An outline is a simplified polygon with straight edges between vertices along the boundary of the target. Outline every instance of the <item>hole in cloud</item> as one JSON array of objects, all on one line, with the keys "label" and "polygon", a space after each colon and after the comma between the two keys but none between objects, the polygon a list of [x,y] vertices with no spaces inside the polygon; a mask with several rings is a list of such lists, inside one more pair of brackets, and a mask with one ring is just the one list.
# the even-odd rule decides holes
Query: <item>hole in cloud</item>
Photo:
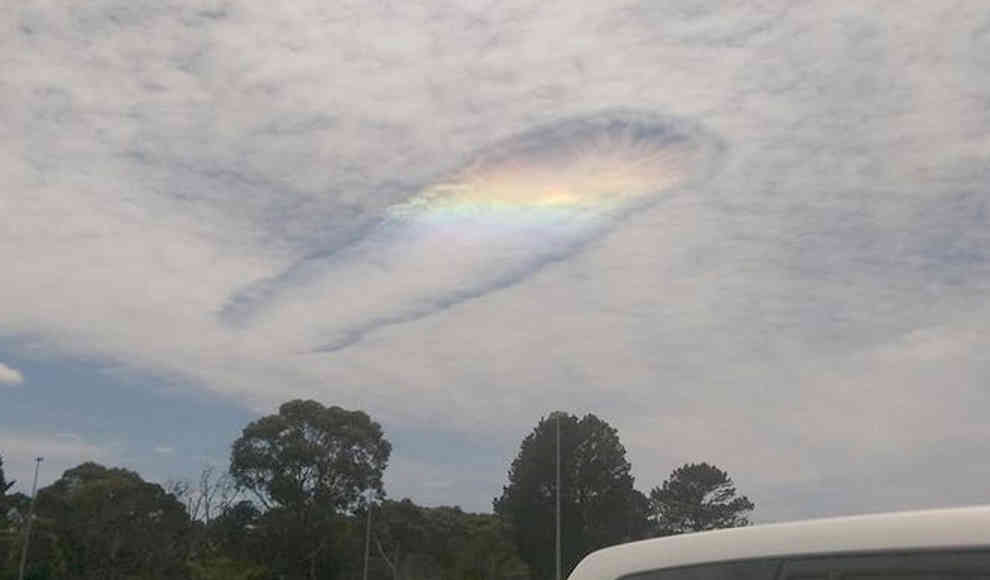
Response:
[{"label": "hole in cloud", "polygon": [[322,250],[318,256],[294,265],[290,275],[284,273],[232,297],[220,317],[232,327],[278,334],[303,351],[336,351],[360,340],[375,329],[415,320],[513,285],[549,265],[569,258],[628,216],[674,193],[699,184],[710,176],[721,158],[722,142],[697,125],[685,121],[631,112],[613,112],[565,120],[528,131],[478,152],[464,166],[403,202],[389,208],[383,221],[346,247]]}]

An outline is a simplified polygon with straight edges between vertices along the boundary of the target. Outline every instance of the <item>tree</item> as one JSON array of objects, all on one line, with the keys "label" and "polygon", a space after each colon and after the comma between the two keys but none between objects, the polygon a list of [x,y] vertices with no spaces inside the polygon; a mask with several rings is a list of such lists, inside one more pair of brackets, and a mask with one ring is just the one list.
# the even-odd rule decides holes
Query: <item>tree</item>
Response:
[{"label": "tree", "polygon": [[267,511],[259,518],[257,533],[267,539],[265,546],[272,551],[269,561],[274,573],[297,577],[317,578],[331,575],[342,563],[331,554],[335,538],[344,524],[337,518],[360,507],[363,492],[371,490],[382,496],[382,478],[391,450],[379,424],[362,411],[348,411],[336,406],[326,407],[315,401],[293,400],[281,405],[277,414],[267,416],[250,423],[234,443],[232,449],[230,473],[239,488],[249,490]]},{"label": "tree", "polygon": [[64,573],[58,575],[68,578],[182,578],[186,576],[185,565],[190,521],[182,505],[158,485],[146,482],[136,473],[125,469],[109,468],[93,463],[85,463],[63,473],[59,480],[38,492],[37,506],[39,538],[52,538],[48,556],[40,560],[64,562]]},{"label": "tree", "polygon": [[249,424],[233,444],[230,472],[239,486],[252,492],[265,507],[282,507],[301,512],[312,506],[330,506],[336,510],[349,509],[357,506],[360,494],[367,490],[382,491],[382,476],[392,449],[379,424],[374,422],[363,411],[348,411],[336,406],[326,407],[315,401],[294,400],[281,405],[277,414],[264,417]]},{"label": "tree", "polygon": [[[192,522],[192,529],[188,546],[191,558],[196,559],[204,541],[207,537],[214,517],[227,512],[238,500],[239,494],[236,484],[229,472],[217,472],[213,466],[206,466],[201,471],[198,482],[194,483],[187,479],[171,480],[165,484],[165,490],[183,504]],[[207,553],[211,551],[210,546],[206,546]]]},{"label": "tree", "polygon": [[183,503],[191,519],[197,521],[201,521],[208,526],[216,515],[224,512],[238,501],[239,492],[233,479],[229,472],[217,472],[213,466],[206,466],[201,471],[198,481],[194,483],[187,479],[170,480],[165,485],[165,489]]},{"label": "tree", "polygon": [[429,540],[430,532],[423,508],[416,506],[409,498],[398,501],[385,500],[375,509],[372,539],[379,556],[389,569],[393,580],[400,580],[408,568],[410,558],[425,551],[424,549]]},{"label": "tree", "polygon": [[267,570],[262,566],[239,560],[235,560],[225,556],[220,556],[195,562],[190,565],[191,580],[265,580],[270,577]]},{"label": "tree", "polygon": [[13,528],[12,523],[8,517],[8,512],[14,508],[14,497],[6,494],[13,486],[15,482],[6,480],[3,468],[3,459],[0,455],[0,571],[8,566],[14,553],[12,549],[16,539],[17,530]]},{"label": "tree", "polygon": [[425,578],[436,578],[466,580],[497,580],[512,575],[524,575],[526,570],[501,519],[491,514],[468,514],[456,506],[420,507],[407,498],[400,501],[384,501],[375,511],[373,540],[376,554],[393,580],[415,580]]},{"label": "tree", "polygon": [[506,523],[499,517],[488,514],[470,514],[464,545],[455,555],[456,561],[453,577],[465,580],[498,580],[510,577],[526,576],[526,566],[519,557],[516,547],[512,540],[512,534]]},{"label": "tree", "polygon": [[[7,543],[7,535],[10,533],[8,529],[10,525],[7,514],[12,507],[12,498],[6,494],[13,486],[15,482],[6,480],[3,468],[3,459],[0,455],[0,545],[0,551]],[[2,557],[3,553],[0,553],[0,557]],[[1,558],[0,562],[4,562]]]},{"label": "tree", "polygon": [[562,572],[565,577],[585,555],[596,549],[640,538],[644,531],[645,515],[642,511],[642,496],[634,490],[630,466],[616,430],[591,413],[582,418],[562,413],[555,413],[542,419],[533,431],[525,438],[508,474],[509,483],[494,503],[495,510],[511,527],[520,556],[537,579],[548,580],[554,576],[555,568],[554,516],[556,487],[555,470],[555,422],[560,419],[562,501]]},{"label": "tree", "polygon": [[677,468],[667,480],[649,493],[650,515],[655,535],[671,535],[698,531],[745,526],[750,523],[746,515],[756,507],[746,496],[738,496],[732,480],[727,473],[712,465],[705,463],[690,463]]},{"label": "tree", "polygon": [[[0,502],[2,499],[13,486],[15,483],[14,479],[9,482],[6,481],[3,469],[3,459],[0,455]],[[1,513],[0,517],[2,517]]]},{"label": "tree", "polygon": [[262,547],[256,533],[262,514],[252,502],[243,500],[226,508],[208,524],[207,529],[208,547],[213,551],[238,560],[250,560],[257,555]]},{"label": "tree", "polygon": [[197,489],[187,481],[174,482],[167,486],[177,490],[177,498],[184,503],[192,519],[193,531],[189,542],[190,572],[194,580],[267,578],[266,558],[267,546],[257,532],[258,524],[262,514],[254,503],[248,500],[235,501],[236,496],[227,483],[233,481],[228,474],[216,475],[212,468],[203,469]]}]

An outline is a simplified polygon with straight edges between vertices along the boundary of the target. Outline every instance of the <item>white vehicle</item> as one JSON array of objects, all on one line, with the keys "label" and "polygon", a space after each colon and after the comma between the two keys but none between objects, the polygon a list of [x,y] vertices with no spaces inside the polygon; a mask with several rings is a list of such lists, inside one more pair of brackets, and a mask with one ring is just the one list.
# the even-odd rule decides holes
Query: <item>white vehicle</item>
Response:
[{"label": "white vehicle", "polygon": [[973,507],[823,519],[704,532],[642,541],[602,549],[584,557],[567,580],[990,580],[990,507]]}]

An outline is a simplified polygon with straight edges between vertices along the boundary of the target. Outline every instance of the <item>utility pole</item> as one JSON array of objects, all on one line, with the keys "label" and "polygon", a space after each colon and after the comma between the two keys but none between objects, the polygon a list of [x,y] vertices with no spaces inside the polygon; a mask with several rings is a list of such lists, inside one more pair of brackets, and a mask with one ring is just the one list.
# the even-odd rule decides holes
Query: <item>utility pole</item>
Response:
[{"label": "utility pole", "polygon": [[371,501],[371,497],[369,493],[367,504],[367,511],[366,532],[364,552],[364,559],[363,580],[368,580],[368,574],[370,550],[372,516],[372,509],[373,505]]},{"label": "utility pole", "polygon": [[556,540],[556,580],[561,580],[561,484],[560,431],[560,423],[561,413],[558,412],[556,418],[556,432],[555,459],[556,481],[556,528],[555,532]]},{"label": "utility pole", "polygon": [[24,580],[24,575],[33,520],[34,509],[36,497],[37,482],[40,463],[43,461],[43,457],[36,457],[36,463],[32,488],[31,497],[27,519],[19,567],[19,580]]}]

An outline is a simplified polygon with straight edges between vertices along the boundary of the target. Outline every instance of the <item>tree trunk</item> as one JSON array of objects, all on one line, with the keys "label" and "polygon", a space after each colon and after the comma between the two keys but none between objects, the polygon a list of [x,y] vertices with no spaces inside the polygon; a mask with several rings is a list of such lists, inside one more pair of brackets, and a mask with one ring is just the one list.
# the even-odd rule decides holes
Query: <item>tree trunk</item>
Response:
[{"label": "tree trunk", "polygon": [[380,555],[392,572],[393,580],[401,580],[400,561],[400,546],[396,543],[395,552],[392,559],[389,558],[382,545],[380,539],[376,537],[375,540]]},{"label": "tree trunk", "polygon": [[317,580],[317,559],[322,552],[326,542],[324,537],[320,542],[315,550],[310,554],[309,579],[312,580]]}]

